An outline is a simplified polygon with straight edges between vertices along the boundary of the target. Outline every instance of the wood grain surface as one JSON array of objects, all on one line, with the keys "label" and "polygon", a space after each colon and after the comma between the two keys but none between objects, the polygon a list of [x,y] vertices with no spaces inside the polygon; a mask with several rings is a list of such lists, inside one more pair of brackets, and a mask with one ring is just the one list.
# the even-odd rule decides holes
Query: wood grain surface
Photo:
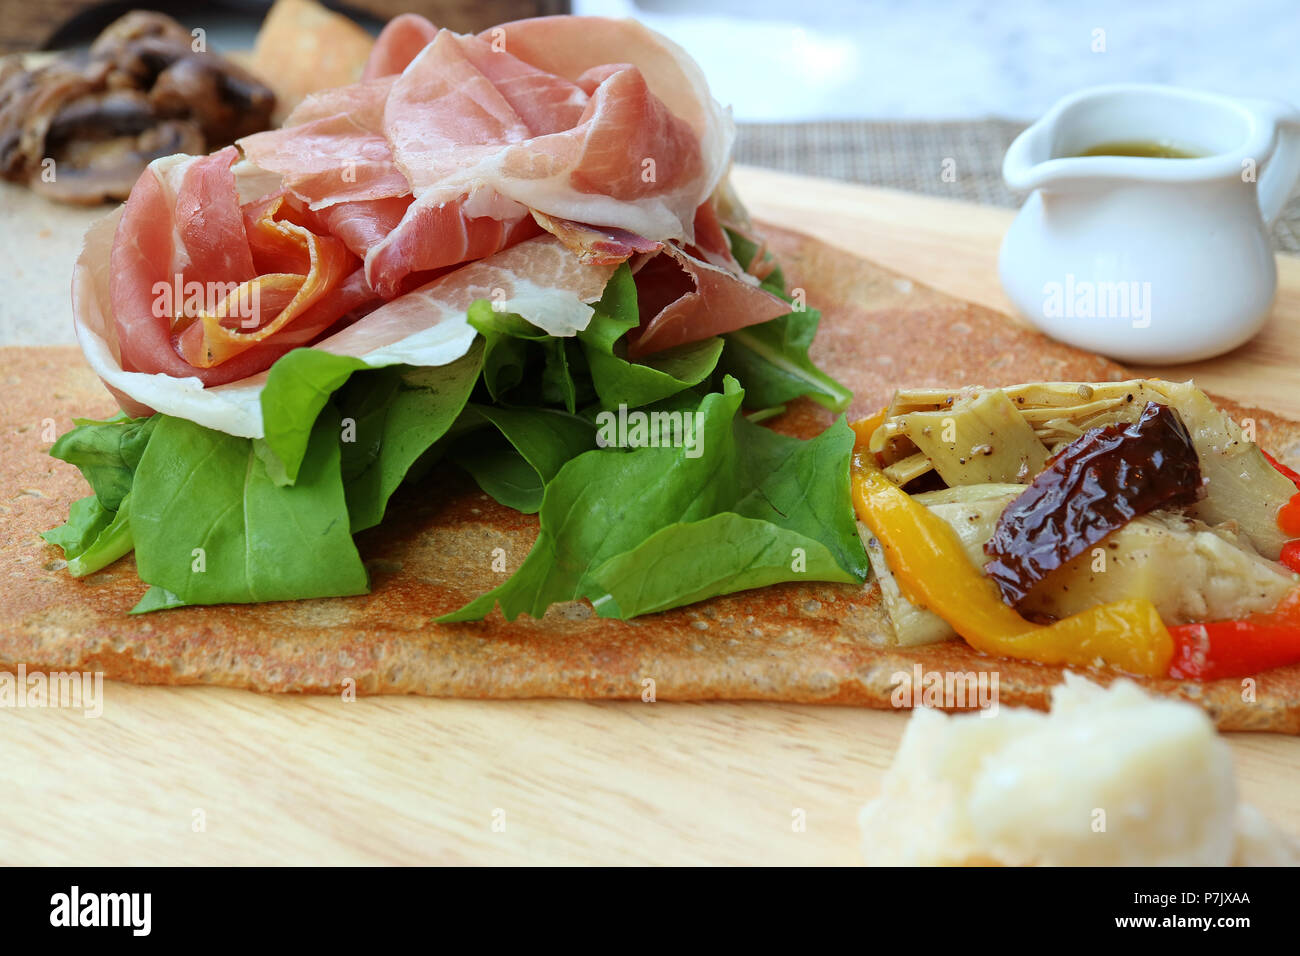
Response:
[{"label": "wood grain surface", "polygon": [[[74,710],[12,709],[0,710],[0,748],[11,784],[0,830],[0,863],[797,863],[850,864],[858,861],[856,811],[875,790],[906,722],[905,714],[849,708],[763,704],[586,703],[562,701],[496,702],[407,698],[274,697],[218,688],[158,688],[109,683],[104,686],[102,717],[89,718]],[[1005,310],[994,267],[1007,212],[742,168],[736,182],[755,214],[844,246],[951,294]],[[1199,381],[1224,394],[1300,418],[1300,261],[1279,258],[1282,285],[1273,322],[1258,341],[1196,373]],[[1270,735],[1232,734],[1242,795],[1292,832],[1300,833],[1300,739]]]}]

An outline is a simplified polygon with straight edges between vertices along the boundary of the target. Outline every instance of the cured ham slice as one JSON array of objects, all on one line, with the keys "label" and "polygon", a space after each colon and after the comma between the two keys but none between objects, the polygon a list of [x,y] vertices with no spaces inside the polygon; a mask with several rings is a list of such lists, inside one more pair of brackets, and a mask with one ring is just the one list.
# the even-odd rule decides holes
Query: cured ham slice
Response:
[{"label": "cured ham slice", "polygon": [[[365,203],[337,214],[350,231],[343,237],[354,254],[365,254],[368,279],[381,296],[395,295],[408,274],[442,268],[488,254],[536,233],[527,222],[529,212],[642,237],[648,242],[692,239],[697,207],[709,196],[724,168],[732,134],[729,117],[712,101],[700,72],[681,50],[637,24],[593,18],[557,18],[508,24],[476,37],[437,30],[424,19],[409,14],[391,22],[377,43],[363,83],[310,96],[292,113],[286,129],[249,136],[240,142],[250,160],[283,176],[285,186],[317,212],[336,205]],[[557,69],[547,46],[562,33],[569,48],[586,33],[608,43],[614,62],[587,50],[578,68]],[[394,226],[391,216],[406,195],[413,197]]]},{"label": "cured ham slice", "polygon": [[[719,218],[714,202],[710,200],[700,205],[696,211],[694,223],[694,243],[687,251],[715,266],[737,273],[743,271],[731,252],[730,241]],[[756,260],[761,260],[762,256],[756,256]]]},{"label": "cured ham slice", "polygon": [[397,166],[406,174],[419,203],[446,203],[486,189],[550,216],[623,229],[656,241],[690,238],[695,210],[714,187],[695,132],[654,96],[637,66],[604,67],[590,97],[579,82],[538,70],[507,52],[494,52],[488,40],[441,31],[395,81],[385,109],[384,124]]},{"label": "cured ham slice", "polygon": [[[515,218],[470,217],[463,202],[436,204],[408,204],[401,221],[381,239],[367,249],[365,268],[371,284],[382,297],[390,298],[396,295],[406,277],[413,273],[432,270],[487,257],[520,241],[537,235],[542,231],[523,208]],[[370,235],[375,231],[375,223],[365,226]]]},{"label": "cured ham slice", "polygon": [[549,216],[534,210],[533,216],[538,225],[555,236],[579,256],[581,261],[596,264],[618,264],[638,254],[651,254],[659,251],[663,245],[625,230],[592,226]]},{"label": "cured ham slice", "polygon": [[405,68],[437,34],[437,28],[424,17],[409,13],[397,16],[384,27],[376,41],[362,75],[362,80],[367,80],[401,73]]},{"label": "cured ham slice", "polygon": [[[694,60],[678,45],[634,20],[597,17],[541,17],[509,23],[483,32],[480,36],[490,40],[498,37],[513,56],[546,72],[578,82],[585,74],[598,75],[600,68],[613,64],[635,64],[652,95],[695,132],[703,165],[702,180],[708,187],[701,192],[692,208],[705,201],[725,175],[730,159],[735,130],[729,110],[722,109],[710,94],[706,78]],[[629,226],[632,230],[656,239],[652,233]]]},{"label": "cured ham slice", "polygon": [[321,210],[316,214],[330,234],[339,237],[355,255],[364,259],[370,249],[384,240],[401,221],[413,199],[410,195],[335,204]]},{"label": "cured ham slice", "polygon": [[[641,327],[629,333],[629,355],[645,355],[770,319],[789,310],[735,263],[712,198],[725,174],[732,134],[731,119],[712,99],[698,69],[678,47],[633,22],[571,17],[520,21],[472,37],[436,29],[422,18],[405,15],[385,28],[361,82],[307,96],[282,128],[244,138],[245,163],[232,148],[208,157],[167,157],[145,171],[124,209],[90,232],[73,280],[78,336],[92,365],[128,411],[164,411],[238,435],[261,435],[258,396],[274,359],[301,345],[362,358],[369,364],[440,365],[462,356],[475,338],[464,312],[475,299],[490,298],[554,336],[569,336],[584,328],[615,267],[631,261],[640,297]],[[216,286],[221,294],[192,308],[183,298],[157,311],[157,289],[171,281]]]},{"label": "cured ham slice", "polygon": [[[279,355],[321,333],[362,302],[355,281],[346,295],[330,296],[359,265],[340,239],[316,234],[302,224],[280,216],[284,205],[279,196],[257,204],[250,215],[241,208],[232,167],[239,154],[232,146],[207,157],[158,160],[140,178],[125,205],[110,258],[110,306],[122,369],[197,378],[208,386],[240,379],[271,364]],[[293,325],[293,335],[276,335]]]},{"label": "cured ham slice", "polygon": [[665,246],[664,253],[651,259],[635,274],[641,323],[629,336],[629,358],[638,358],[666,349],[773,319],[790,312],[790,304],[759,287],[756,280],[744,281],[728,270],[716,267],[670,245]]},{"label": "cured ham slice", "polygon": [[[476,335],[465,314],[474,299],[488,298],[554,335],[573,335],[587,325],[614,267],[585,265],[556,239],[546,234],[520,243],[496,255],[445,274],[413,292],[372,309],[375,297],[358,269],[316,302],[315,308],[343,314],[372,308],[352,324],[310,344],[315,348],[361,358],[374,368],[393,364],[444,365],[466,354]],[[139,233],[134,242],[118,242],[128,210],[125,206],[90,228],[73,274],[73,304],[77,337],[88,362],[128,413],[140,415],[156,411],[183,417],[202,425],[246,438],[263,436],[260,401],[269,362],[255,363],[251,349],[209,370],[188,367],[162,334],[145,338],[163,359],[141,365],[126,362],[126,354],[152,354],[122,335],[136,332],[117,319],[113,290],[120,265],[118,249],[136,246],[170,263],[169,218],[162,229]],[[270,340],[279,352],[306,344],[295,320]],[[198,161],[181,157],[158,183],[183,177],[185,166]],[[238,368],[236,376],[224,380],[206,373]],[[255,263],[269,251],[256,242],[250,252]],[[158,326],[144,325],[147,334]],[[145,191],[154,187],[145,179]]]},{"label": "cured ham slice", "polygon": [[246,157],[260,168],[280,174],[285,188],[317,210],[341,203],[395,198],[410,195],[410,184],[394,163],[392,151],[383,129],[383,111],[394,82],[390,77],[311,95],[288,118],[285,128],[255,134],[238,141]]}]

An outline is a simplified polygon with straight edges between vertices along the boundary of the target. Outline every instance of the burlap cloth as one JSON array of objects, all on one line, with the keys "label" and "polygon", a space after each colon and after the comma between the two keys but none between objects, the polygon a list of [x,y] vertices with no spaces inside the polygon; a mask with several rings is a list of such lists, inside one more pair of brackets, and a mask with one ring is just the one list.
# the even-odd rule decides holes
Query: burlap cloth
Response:
[{"label": "burlap cloth", "polygon": [[[882,122],[850,121],[803,123],[739,124],[736,152],[736,161],[780,170],[911,191],[947,198],[1011,207],[1018,206],[1024,197],[1011,192],[1002,181],[1000,169],[1005,150],[1026,124],[1019,121],[995,120],[949,122]],[[1300,193],[1295,194],[1274,227],[1274,245],[1281,251],[1300,253]]]}]

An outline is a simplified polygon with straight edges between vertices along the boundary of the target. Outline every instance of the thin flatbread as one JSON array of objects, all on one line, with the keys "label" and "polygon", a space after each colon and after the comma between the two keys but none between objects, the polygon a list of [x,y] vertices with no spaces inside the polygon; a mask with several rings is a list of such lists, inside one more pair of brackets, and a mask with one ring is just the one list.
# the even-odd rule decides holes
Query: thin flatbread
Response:
[{"label": "thin flatbread", "polygon": [[[504,549],[510,571],[518,567],[535,539],[536,519],[499,506],[453,469],[397,492],[384,525],[357,536],[374,592],[362,597],[181,609],[139,616],[126,614],[144,592],[130,557],[79,581],[68,576],[57,548],[44,543],[38,533],[64,521],[70,502],[88,492],[77,470],[46,456],[53,434],[70,428],[72,417],[112,413],[115,408],[74,347],[0,349],[0,405],[6,445],[0,467],[0,667],[36,670],[98,670],[111,679],[163,684],[215,684],[279,692],[338,693],[352,680],[358,693],[400,693],[473,698],[639,698],[651,684],[657,700],[741,699],[890,707],[897,672],[997,672],[1000,704],[1044,707],[1062,669],[983,656],[959,641],[913,648],[890,648],[882,642],[890,627],[874,585],[786,584],[745,592],[626,622],[598,619],[584,603],[556,606],[542,619],[506,623],[497,611],[483,623],[437,625],[431,619],[464,603],[504,578],[492,570],[494,548]],[[1132,377],[1115,363],[1047,340],[992,311],[951,298],[807,237],[770,227],[765,231],[789,278],[825,316],[813,351],[817,364],[856,390],[851,418],[878,409],[898,386],[1004,385],[1033,380],[1116,380]],[[1160,693],[1185,697],[1207,709],[1221,729],[1300,733],[1300,664],[1258,674],[1250,700],[1239,679],[1213,682],[1142,681]],[[1235,415],[1255,417],[1260,443],[1284,460],[1300,463],[1300,425],[1270,414],[1229,405]],[[826,410],[804,401],[775,423],[781,431],[810,436],[834,419]]]}]

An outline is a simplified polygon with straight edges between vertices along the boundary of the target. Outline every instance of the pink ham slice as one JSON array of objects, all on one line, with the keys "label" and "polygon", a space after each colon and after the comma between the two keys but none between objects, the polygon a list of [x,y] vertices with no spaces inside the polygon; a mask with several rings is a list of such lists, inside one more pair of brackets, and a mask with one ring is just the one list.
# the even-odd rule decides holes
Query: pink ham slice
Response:
[{"label": "pink ham slice", "polygon": [[246,157],[261,168],[281,174],[284,187],[317,210],[340,203],[399,197],[410,194],[410,185],[395,164],[383,127],[384,107],[395,81],[388,77],[310,95],[289,115],[283,128],[254,134],[238,141]]},{"label": "pink ham slice", "polygon": [[633,256],[656,253],[663,247],[661,243],[651,241],[625,230],[593,226],[548,216],[534,210],[533,217],[540,226],[556,237],[578,255],[581,261],[596,264],[617,264],[627,260]]},{"label": "pink ham slice", "polygon": [[[586,304],[599,299],[614,268],[584,265],[553,237],[543,235],[449,273],[408,294],[381,305],[343,329],[313,343],[315,349],[359,357],[375,366],[397,364],[444,365],[465,354],[477,334],[466,320],[466,309],[476,299],[495,298],[539,327],[563,336],[585,325],[592,311]],[[146,415],[156,411],[186,418],[204,426],[246,437],[263,435],[259,396],[268,376],[264,368],[235,381],[195,388],[193,380],[146,373],[123,365],[120,326],[113,312],[110,257],[114,233],[123,218],[121,209],[91,228],[73,274],[73,298],[76,333],[89,363],[128,414]],[[357,272],[334,293],[344,299],[351,293],[371,294]]]},{"label": "pink ham slice", "polygon": [[[240,143],[249,159],[262,168],[281,174],[286,188],[320,214],[332,233],[342,238],[353,252],[365,258],[367,280],[382,298],[392,298],[403,291],[407,277],[483,258],[540,232],[521,205],[490,196],[488,215],[473,215],[461,198],[413,207],[410,179],[395,163],[383,121],[394,84],[393,78],[381,76],[363,83],[311,96],[289,117],[287,128],[249,136]],[[517,102],[528,98],[528,85],[515,69],[497,72]],[[410,109],[417,114],[429,106],[421,102]],[[460,106],[473,111],[472,103]]]},{"label": "pink ham slice", "polygon": [[[346,262],[332,249],[332,268],[340,280],[325,279],[295,303],[295,313],[282,332],[233,352],[225,361],[205,367],[182,358],[180,321],[175,308],[189,283],[199,283],[204,290],[254,282],[258,276],[231,167],[239,153],[231,146],[207,157],[155,162],[142,174],[123,209],[110,257],[110,308],[121,367],[126,370],[199,378],[207,386],[239,380],[270,365],[283,353],[316,337],[344,316],[376,298],[355,276],[344,276]],[[295,297],[272,292],[258,305],[262,314],[253,318],[252,329],[269,324]],[[304,283],[286,272],[273,287],[294,291]],[[193,337],[203,330],[197,322],[184,330],[190,353],[200,348]],[[171,289],[171,314],[160,308],[162,287]],[[326,236],[321,242],[339,243]]]},{"label": "pink ham slice", "polygon": [[540,233],[538,225],[525,215],[505,220],[489,217],[469,217],[462,202],[439,204],[409,204],[399,225],[367,249],[365,266],[367,276],[378,294],[387,299],[395,296],[408,276],[484,258]]},{"label": "pink ham slice", "polygon": [[[599,228],[642,237],[648,242],[692,238],[695,210],[712,190],[725,165],[731,123],[711,99],[700,72],[681,50],[637,24],[593,18],[555,18],[506,24],[475,38],[440,30],[410,14],[392,22],[378,40],[362,84],[310,96],[289,119],[289,128],[248,137],[240,143],[253,163],[283,175],[286,187],[316,210],[361,202],[336,214],[350,249],[365,256],[368,279],[381,296],[395,295],[409,274],[444,268],[495,251],[535,234],[527,213],[532,209],[556,222],[599,223]],[[588,35],[618,58],[613,63],[590,51],[557,70],[552,44],[572,49]],[[407,194],[415,196],[395,226],[391,220],[398,203]]]},{"label": "pink ham slice", "polygon": [[643,265],[636,277],[641,325],[629,334],[629,357],[634,359],[677,346],[773,319],[790,312],[790,305],[753,283],[738,279],[733,272],[711,265],[668,243],[662,253]]},{"label": "pink ham slice", "polygon": [[[613,64],[635,64],[649,91],[673,115],[687,124],[696,135],[703,167],[698,197],[682,214],[688,221],[691,211],[708,198],[724,176],[730,160],[734,129],[729,110],[723,110],[711,96],[705,76],[691,57],[675,43],[634,20],[597,17],[542,17],[509,23],[480,34],[484,39],[502,38],[511,55],[543,71],[578,83],[598,77]],[[668,238],[628,224],[629,229],[653,239]],[[689,238],[689,221],[685,222],[685,238]],[[582,215],[566,217],[583,220]]]},{"label": "pink ham slice", "polygon": [[400,74],[428,43],[432,42],[438,31],[432,23],[420,15],[408,13],[399,15],[386,24],[376,41],[362,75],[363,80]]},{"label": "pink ham slice", "polygon": [[[493,52],[490,41],[441,31],[397,79],[385,107],[384,124],[397,166],[405,173],[419,204],[450,202],[487,191],[553,217],[626,230],[654,241],[690,238],[695,210],[713,188],[695,131],[655,97],[638,67],[602,65],[596,73],[568,79],[538,69],[505,52]],[[504,28],[508,46],[512,26]]]},{"label": "pink ham slice", "polygon": [[[437,30],[418,16],[395,20],[381,36],[363,82],[310,96],[293,112],[285,129],[250,136],[240,143],[255,166],[280,176],[286,237],[304,240],[329,270],[316,286],[281,276],[266,284],[273,311],[295,301],[293,321],[256,326],[266,337],[252,345],[234,338],[220,315],[200,329],[153,316],[153,284],[178,272],[224,282],[260,281],[267,268],[244,223],[231,172],[233,149],[202,159],[162,160],[145,173],[121,215],[110,262],[100,229],[78,264],[78,329],[93,366],[124,399],[187,417],[238,434],[256,434],[258,375],[288,349],[304,344],[392,363],[441,364],[462,355],[474,336],[462,313],[474,298],[513,296],[511,308],[556,336],[580,329],[617,263],[631,259],[637,274],[643,324],[631,336],[630,353],[645,355],[775,317],[789,308],[745,277],[733,259],[710,198],[726,170],[732,133],[730,118],[712,100],[697,67],[679,48],[634,22],[587,18],[549,18],[510,23],[474,38]],[[258,242],[278,234],[275,222],[263,222]],[[220,339],[220,358],[202,344]]]}]

